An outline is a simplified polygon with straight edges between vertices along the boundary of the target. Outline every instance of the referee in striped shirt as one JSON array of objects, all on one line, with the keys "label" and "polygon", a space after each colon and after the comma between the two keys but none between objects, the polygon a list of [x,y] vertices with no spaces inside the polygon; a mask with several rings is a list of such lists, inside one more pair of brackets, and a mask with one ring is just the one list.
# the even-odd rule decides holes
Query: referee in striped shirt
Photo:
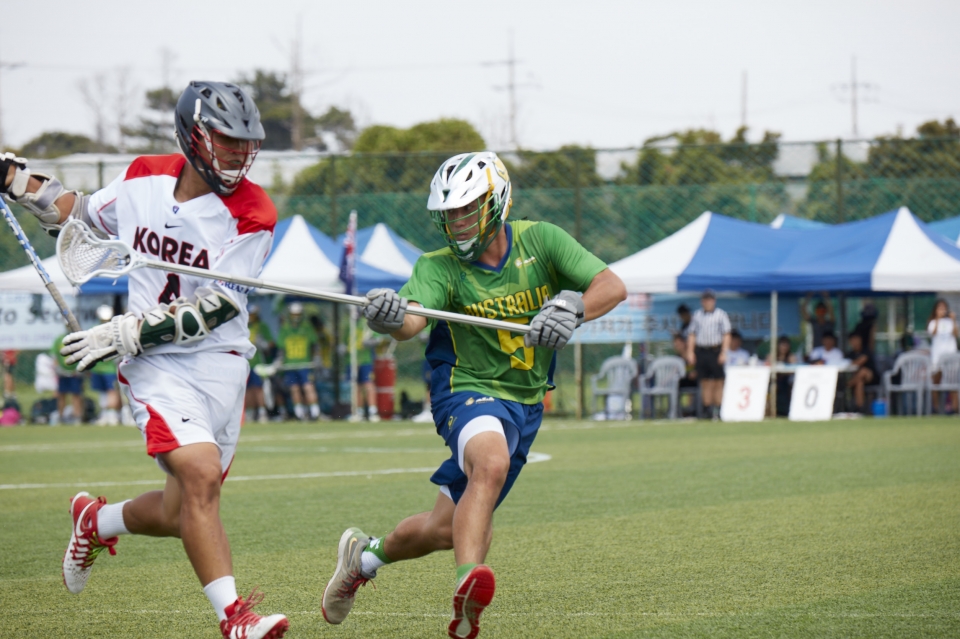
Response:
[{"label": "referee in striped shirt", "polygon": [[700,387],[701,399],[708,415],[715,420],[719,419],[719,412],[722,399],[724,379],[724,366],[730,343],[731,324],[726,312],[716,307],[716,296],[713,290],[705,289],[701,296],[701,308],[694,313],[688,330],[687,345],[687,359],[696,369]]}]

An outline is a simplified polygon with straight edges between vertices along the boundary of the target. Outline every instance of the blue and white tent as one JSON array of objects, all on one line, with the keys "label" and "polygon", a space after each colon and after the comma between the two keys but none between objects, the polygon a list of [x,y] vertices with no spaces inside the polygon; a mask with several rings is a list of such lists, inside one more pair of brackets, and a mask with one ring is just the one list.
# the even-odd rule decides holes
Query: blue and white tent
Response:
[{"label": "blue and white tent", "polygon": [[960,291],[960,249],[917,219],[905,207],[865,220],[812,230],[776,229],[707,212],[673,235],[610,266],[626,283],[628,291],[636,293],[666,293],[701,290],[705,288],[743,293],[794,292],[817,290],[857,292],[877,291],[906,292]]},{"label": "blue and white tent", "polygon": [[262,270],[260,279],[274,283],[316,288],[332,292],[341,292],[345,289],[339,278],[339,254],[341,250],[337,243],[317,229],[306,222],[302,216],[296,215],[278,223],[275,228],[272,250]]},{"label": "blue and white tent", "polygon": [[927,224],[928,228],[944,236],[955,245],[960,246],[960,216],[950,218],[933,222]]},{"label": "blue and white tent", "polygon": [[781,213],[770,223],[770,227],[776,229],[814,229],[827,227],[829,224],[822,222],[799,217],[787,214]]},{"label": "blue and white tent", "polygon": [[[405,284],[412,274],[414,264],[423,251],[402,238],[385,224],[379,223],[371,227],[359,229],[356,236],[357,244],[356,277],[357,291],[362,294],[374,288],[386,287],[397,290]],[[342,255],[345,235],[338,237],[338,265]]]}]

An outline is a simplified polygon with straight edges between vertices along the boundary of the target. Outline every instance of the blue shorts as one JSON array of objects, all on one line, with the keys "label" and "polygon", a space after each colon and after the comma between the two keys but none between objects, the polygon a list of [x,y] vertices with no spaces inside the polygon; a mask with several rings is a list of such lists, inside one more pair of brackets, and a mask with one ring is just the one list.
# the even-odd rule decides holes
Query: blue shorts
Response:
[{"label": "blue shorts", "polygon": [[[371,364],[363,364],[358,366],[357,372],[358,382],[362,384],[370,382],[373,368]],[[351,375],[351,371],[348,366],[347,373],[347,379],[349,380]]]},{"label": "blue shorts", "polygon": [[92,373],[90,379],[91,390],[101,392],[107,392],[115,389],[117,376],[116,373]]},{"label": "blue shorts", "polygon": [[529,405],[489,397],[480,393],[465,391],[450,394],[433,404],[432,409],[438,432],[452,451],[452,457],[445,461],[430,479],[432,483],[448,487],[453,503],[457,503],[467,487],[467,478],[460,466],[458,440],[462,430],[473,418],[488,415],[498,418],[502,423],[511,457],[511,463],[507,478],[497,501],[497,507],[509,492],[526,462],[528,454],[542,421],[543,404]]},{"label": "blue shorts", "polygon": [[61,376],[58,379],[58,392],[62,394],[82,394],[83,390],[83,378],[78,376],[77,377]]},{"label": "blue shorts", "polygon": [[308,385],[312,383],[312,369],[304,368],[284,371],[284,384],[288,387],[296,385]]},{"label": "blue shorts", "polygon": [[262,388],[263,384],[262,378],[251,369],[248,377],[247,384],[247,388]]}]

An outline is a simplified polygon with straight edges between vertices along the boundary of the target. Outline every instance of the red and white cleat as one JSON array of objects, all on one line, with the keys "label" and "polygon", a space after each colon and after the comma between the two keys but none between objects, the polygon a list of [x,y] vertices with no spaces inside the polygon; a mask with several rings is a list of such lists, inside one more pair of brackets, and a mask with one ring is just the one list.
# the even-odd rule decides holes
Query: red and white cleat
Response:
[{"label": "red and white cleat", "polygon": [[220,622],[220,629],[225,639],[281,639],[289,627],[289,622],[284,615],[278,614],[262,617],[252,612],[252,608],[259,604],[263,599],[264,595],[255,589],[245,602],[242,597],[226,608],[227,619]]},{"label": "red and white cleat", "polygon": [[493,571],[486,565],[480,564],[475,567],[458,583],[453,600],[453,613],[451,621],[448,627],[448,636],[454,639],[475,639],[480,631],[479,618],[484,609],[492,602],[495,591],[495,580]]},{"label": "red and white cleat", "polygon": [[80,492],[71,499],[70,511],[73,522],[72,534],[64,556],[62,570],[64,584],[71,593],[78,594],[83,590],[91,572],[93,563],[99,554],[106,548],[112,556],[116,554],[115,546],[119,538],[100,539],[97,526],[97,512],[107,503],[104,497],[93,499],[87,492]]}]

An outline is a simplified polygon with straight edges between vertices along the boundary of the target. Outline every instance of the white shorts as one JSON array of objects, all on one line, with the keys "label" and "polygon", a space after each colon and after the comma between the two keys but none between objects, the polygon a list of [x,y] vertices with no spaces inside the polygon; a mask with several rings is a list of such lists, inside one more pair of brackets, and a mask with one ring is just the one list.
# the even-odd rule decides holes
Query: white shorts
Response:
[{"label": "white shorts", "polygon": [[[189,444],[212,443],[219,446],[224,479],[234,456],[242,423],[245,391],[249,368],[247,360],[240,356],[228,353],[205,352],[194,354],[157,354],[125,359],[118,366],[118,377],[122,388],[129,400],[135,421],[146,441],[148,454],[155,456]],[[161,460],[157,458],[158,465],[168,473]]]}]

